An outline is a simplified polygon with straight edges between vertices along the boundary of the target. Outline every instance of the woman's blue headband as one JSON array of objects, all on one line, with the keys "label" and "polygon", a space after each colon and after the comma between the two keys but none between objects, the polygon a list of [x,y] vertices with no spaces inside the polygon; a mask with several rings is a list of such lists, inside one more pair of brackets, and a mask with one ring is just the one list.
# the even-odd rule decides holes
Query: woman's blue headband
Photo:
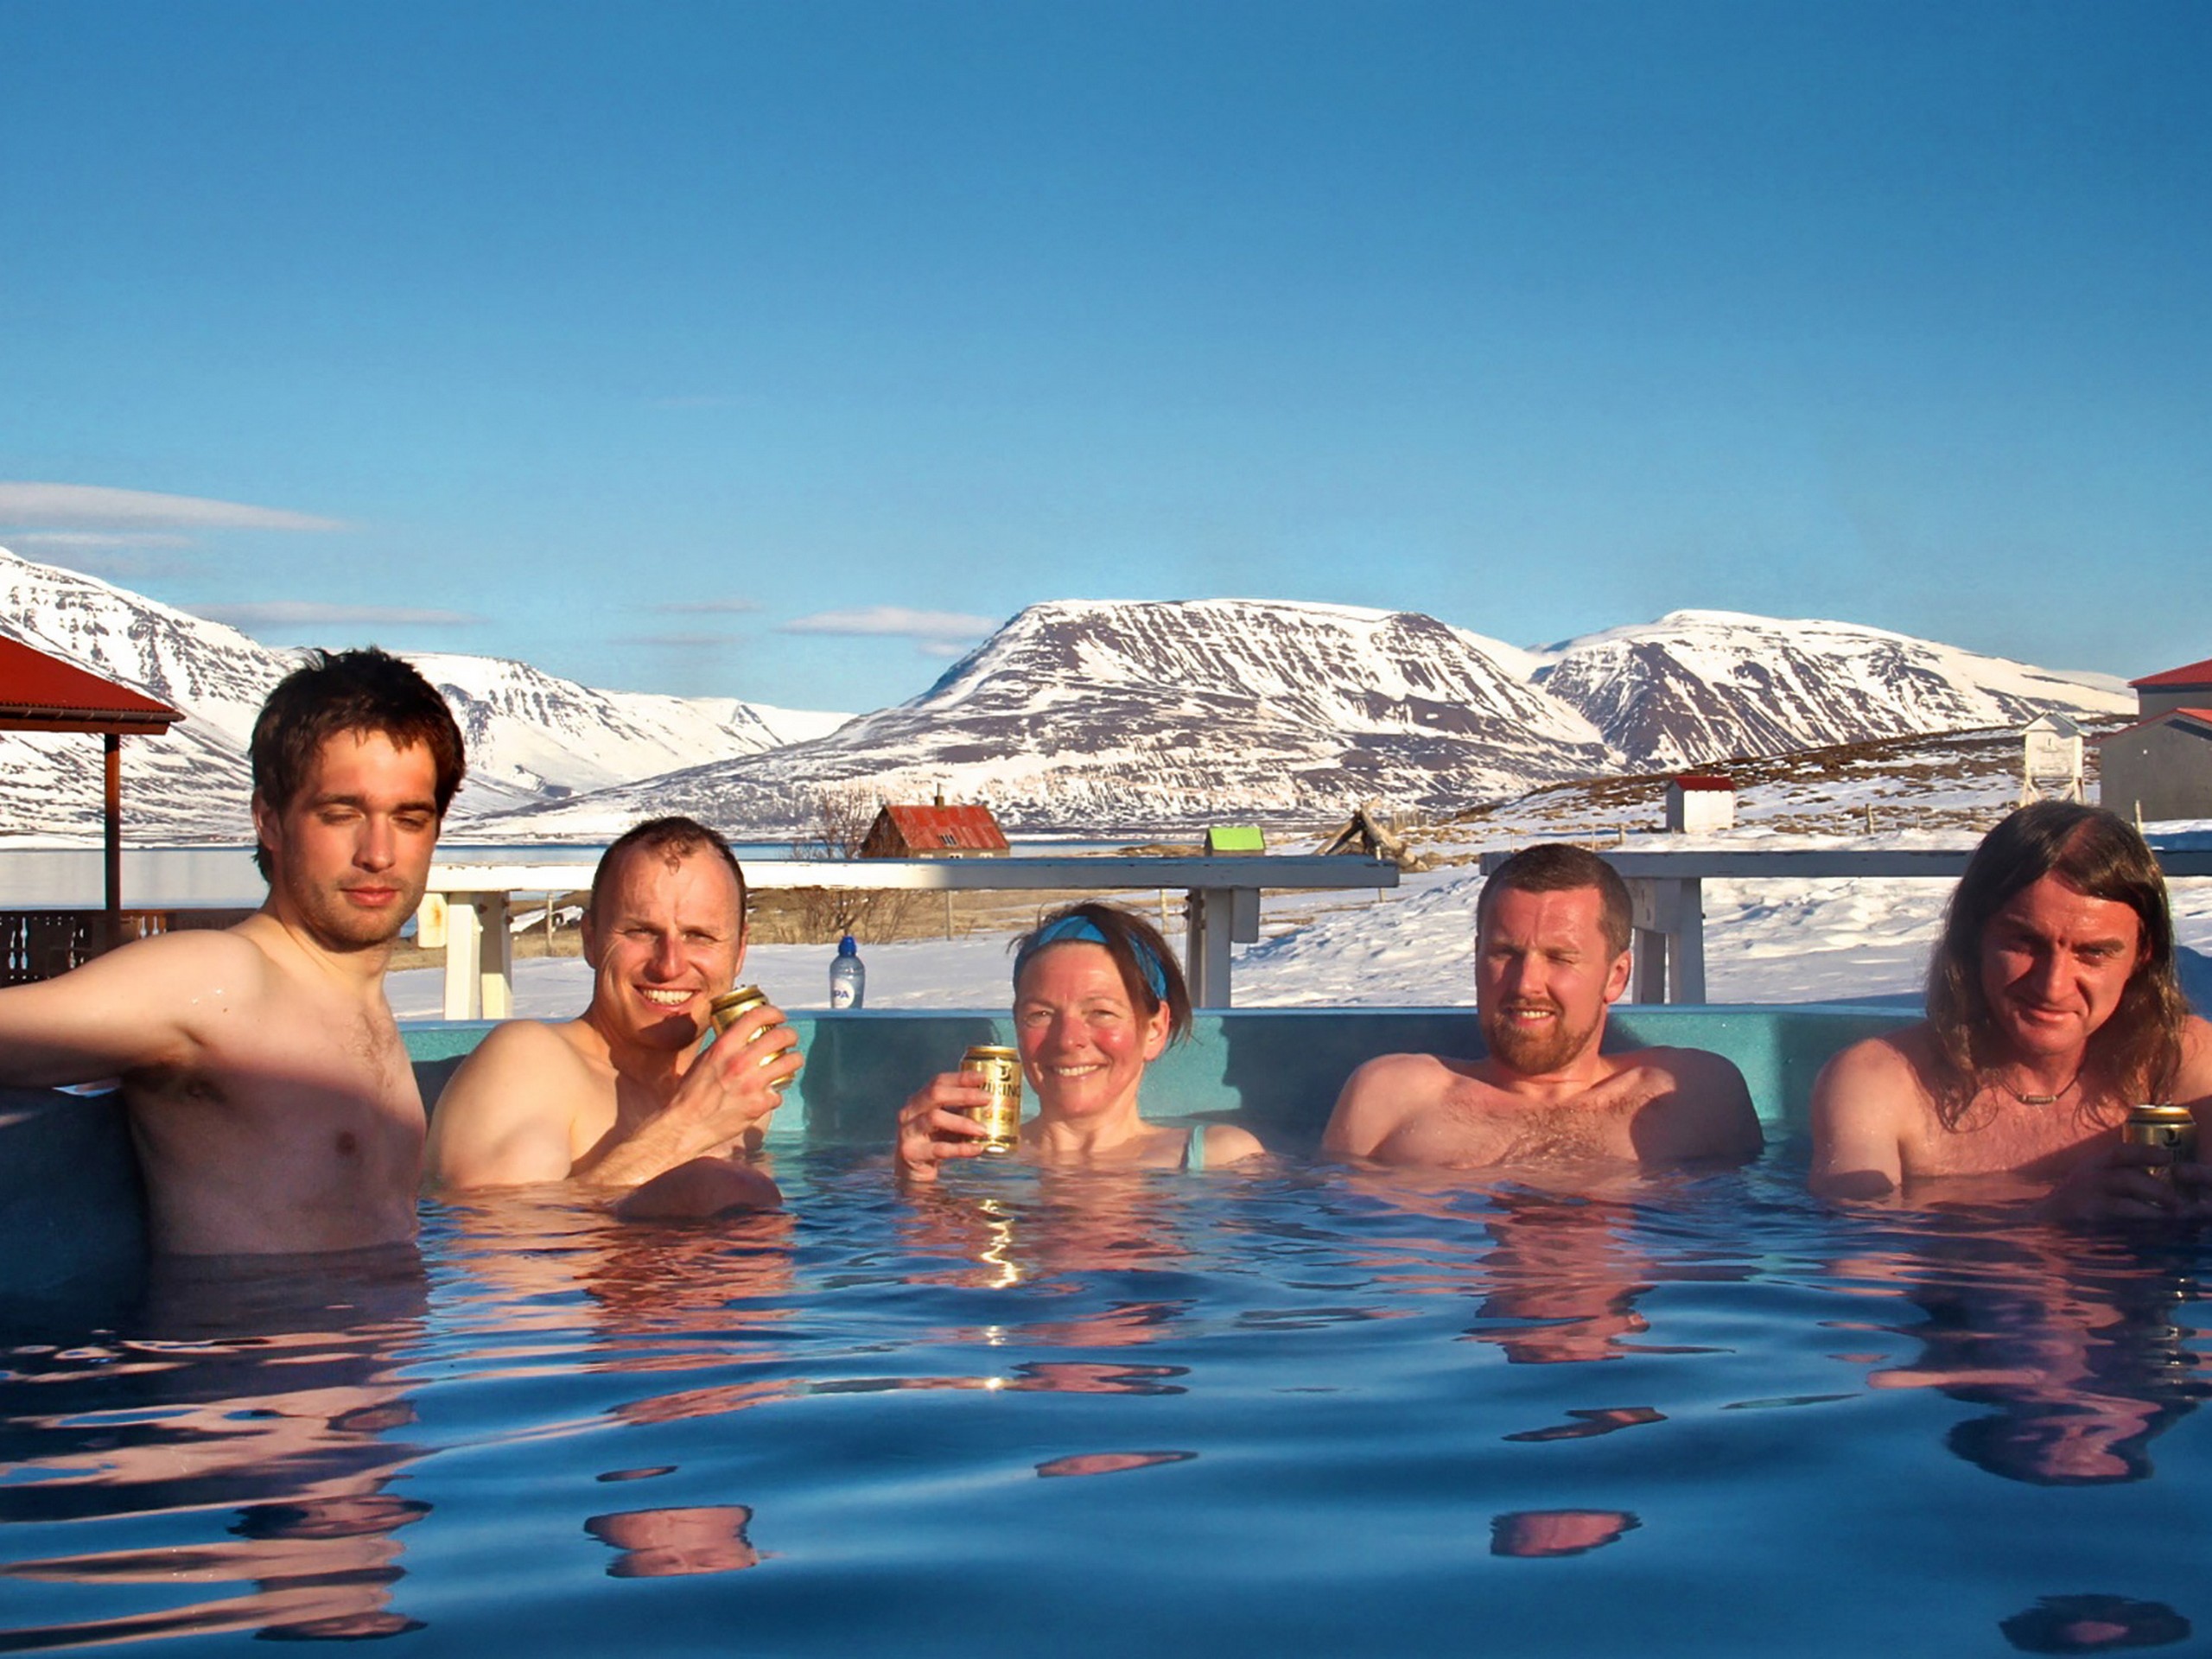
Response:
[{"label": "woman's blue headband", "polygon": [[[1015,958],[1012,975],[1017,987],[1025,967],[1044,948],[1064,942],[1087,942],[1111,948],[1105,932],[1088,917],[1074,914],[1062,917],[1037,931],[1027,939]],[[1167,999],[1167,980],[1165,968],[1146,941],[1132,935],[1127,939],[1140,972],[1157,1003],[1165,1003]]]}]

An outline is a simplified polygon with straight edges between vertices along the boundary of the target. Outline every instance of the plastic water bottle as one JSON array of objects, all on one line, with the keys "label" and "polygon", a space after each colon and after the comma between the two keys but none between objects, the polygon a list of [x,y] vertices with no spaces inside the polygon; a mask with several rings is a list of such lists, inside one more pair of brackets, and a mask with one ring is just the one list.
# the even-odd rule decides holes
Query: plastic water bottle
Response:
[{"label": "plastic water bottle", "polygon": [[833,1010],[860,1007],[863,1005],[866,973],[865,966],[859,956],[855,938],[849,932],[842,939],[830,969],[830,1006]]}]

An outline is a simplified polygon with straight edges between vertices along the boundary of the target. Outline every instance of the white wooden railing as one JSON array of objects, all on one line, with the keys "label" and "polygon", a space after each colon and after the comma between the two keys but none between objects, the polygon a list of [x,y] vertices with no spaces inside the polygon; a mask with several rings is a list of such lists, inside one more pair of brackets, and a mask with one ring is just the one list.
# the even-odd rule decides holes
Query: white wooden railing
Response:
[{"label": "white wooden railing", "polygon": [[[1387,889],[1398,886],[1399,870],[1387,861],[1353,856],[1255,855],[1205,857],[1060,856],[941,860],[767,861],[747,864],[745,879],[752,888],[812,887],[940,891],[1057,891],[1096,892],[1183,889],[1187,895],[1185,968],[1194,1004],[1203,1008],[1231,1005],[1230,944],[1256,941],[1262,890]],[[593,871],[589,863],[434,865],[427,890],[446,900],[445,1018],[506,1018],[512,1009],[512,909],[514,894],[566,893],[588,889]]]}]

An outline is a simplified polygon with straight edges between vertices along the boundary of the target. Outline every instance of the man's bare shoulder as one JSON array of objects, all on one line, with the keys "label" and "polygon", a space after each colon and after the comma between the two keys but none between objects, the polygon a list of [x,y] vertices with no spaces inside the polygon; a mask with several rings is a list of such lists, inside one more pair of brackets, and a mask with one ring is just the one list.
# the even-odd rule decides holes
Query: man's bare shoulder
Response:
[{"label": "man's bare shoulder", "polygon": [[504,1022],[486,1033],[456,1070],[439,1098],[442,1112],[448,1101],[506,1092],[512,1086],[527,1083],[534,1090],[557,1092],[591,1086],[594,1077],[572,1028],[582,1022],[513,1020]]},{"label": "man's bare shoulder", "polygon": [[2190,1015],[2180,1033],[2181,1063],[2173,1091],[2174,1103],[2196,1107],[2201,1111],[2212,1108],[2212,1023],[2202,1017]]},{"label": "man's bare shoulder", "polygon": [[565,1179],[573,1160],[572,1126],[605,1096],[611,1109],[612,1089],[601,1085],[569,1028],[578,1023],[512,1020],[488,1032],[446,1084],[431,1114],[426,1155],[425,1183],[435,1191]]},{"label": "man's bare shoulder", "polygon": [[283,982],[264,951],[238,930],[168,933],[121,946],[58,978],[0,990],[0,1081],[34,1084],[70,1083],[145,1068],[194,1065],[202,1060],[211,1046],[226,1046],[241,1034],[265,1032],[283,1022],[266,1017],[268,998]]},{"label": "man's bare shoulder", "polygon": [[1681,1090],[1706,1089],[1724,1092],[1749,1092],[1741,1072],[1733,1062],[1716,1052],[1691,1047],[1653,1046],[1607,1057],[1623,1070],[1632,1067],[1653,1071],[1673,1080]]},{"label": "man's bare shoulder", "polygon": [[1454,1085],[1470,1075],[1471,1063],[1426,1053],[1395,1053],[1371,1058],[1355,1070],[1341,1090],[1324,1137],[1324,1148],[1342,1154],[1366,1156],[1403,1122],[1440,1103]]},{"label": "man's bare shoulder", "polygon": [[1618,1065],[1642,1074],[1637,1095],[1649,1094],[1650,1104],[1637,1112],[1630,1127],[1630,1141],[1644,1161],[1754,1155],[1764,1147],[1764,1132],[1744,1076],[1733,1061],[1714,1052],[1691,1047],[1656,1046],[1618,1055]]},{"label": "man's bare shoulder", "polygon": [[1927,1105],[1934,1099],[1926,1079],[1935,1054],[1932,1028],[1923,1020],[1849,1045],[1831,1058],[1815,1079],[1815,1099],[1864,1090],[1878,1099]]},{"label": "man's bare shoulder", "polygon": [[202,990],[252,991],[264,988],[275,964],[264,940],[245,923],[227,929],[195,929],[158,934],[120,946],[48,984],[57,991],[105,994],[127,981],[148,985],[188,984]]},{"label": "man's bare shoulder", "polygon": [[1831,1058],[1815,1080],[1811,1099],[1812,1161],[1808,1180],[1816,1192],[1844,1198],[1878,1198],[1899,1190],[1936,1115],[1934,1094],[1928,1081],[1935,1058],[1933,1030],[1923,1020],[1854,1043]]}]

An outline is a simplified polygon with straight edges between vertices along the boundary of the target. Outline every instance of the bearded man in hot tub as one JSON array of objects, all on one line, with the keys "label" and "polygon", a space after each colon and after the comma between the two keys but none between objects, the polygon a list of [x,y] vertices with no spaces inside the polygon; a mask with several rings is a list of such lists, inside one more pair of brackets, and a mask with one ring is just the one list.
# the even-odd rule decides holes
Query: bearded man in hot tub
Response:
[{"label": "bearded man in hot tub", "polygon": [[2212,1026],[2189,1013],[2175,974],[2173,931],[2162,874],[2144,839],[2115,814],[2070,803],[2044,801],[2011,814],[1978,847],[1951,899],[1929,973],[1926,1020],[1843,1050],[1822,1071],[1813,1095],[1813,1188],[1839,1198],[1884,1198],[1924,1178],[1979,1177],[1976,1197],[2039,1197],[2059,1216],[2212,1217],[2211,1173],[2192,1164],[2152,1173],[2161,1152],[2120,1144],[2120,1128],[2131,1104],[2189,1105],[2202,1125],[2212,1111]]},{"label": "bearded man in hot tub", "polygon": [[617,1213],[632,1217],[708,1215],[734,1208],[772,1208],[780,1199],[772,1179],[748,1162],[744,1148],[781,1101],[778,1090],[801,1066],[795,1036],[772,1006],[750,1010],[702,1052],[712,999],[730,989],[745,953],[746,888],[741,868],[721,835],[690,817],[670,817],[641,822],[616,841],[600,860],[582,925],[584,955],[594,973],[592,1000],[582,1014],[567,1022],[508,1021],[485,1037],[439,1095],[428,1147],[427,1184],[441,1192],[571,1180],[613,1195]]},{"label": "bearded man in hot tub", "polygon": [[270,887],[260,911],[232,929],[171,932],[117,948],[59,979],[0,991],[0,1083],[48,1087],[118,1077],[145,1182],[156,1251],[183,1255],[297,1253],[365,1248],[412,1239],[425,1116],[408,1055],[385,998],[384,978],[394,941],[421,901],[441,821],[464,774],[463,741],[442,696],[409,664],[372,648],[310,658],[273,689],[250,741],[257,862]]},{"label": "bearded man in hot tub", "polygon": [[1743,1077],[1729,1060],[1705,1051],[1663,1046],[1606,1053],[1601,1048],[1608,1008],[1627,988],[1631,907],[1623,881],[1605,861],[1575,846],[1546,842],[1516,853],[1487,879],[1477,906],[1478,1014],[1488,1054],[1476,1061],[1421,1054],[1386,1055],[1362,1065],[1344,1086],[1324,1136],[1325,1152],[1376,1163],[1455,1168],[1750,1158],[1762,1150],[1763,1135]]}]

